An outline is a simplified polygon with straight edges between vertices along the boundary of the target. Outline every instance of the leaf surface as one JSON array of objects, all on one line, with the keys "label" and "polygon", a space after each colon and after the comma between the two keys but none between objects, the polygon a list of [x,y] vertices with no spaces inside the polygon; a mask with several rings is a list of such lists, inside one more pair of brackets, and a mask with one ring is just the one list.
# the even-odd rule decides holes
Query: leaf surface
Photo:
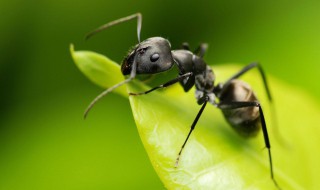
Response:
[{"label": "leaf surface", "polygon": [[[196,103],[192,90],[186,94],[178,84],[166,89],[155,91],[147,95],[129,97],[132,110],[139,134],[153,166],[166,188],[173,189],[276,189],[270,178],[270,171],[267,152],[261,131],[257,137],[246,139],[241,137],[226,123],[220,110],[208,104],[188,142],[182,154],[178,167],[174,166],[179,151],[190,129],[192,123],[200,107]],[[271,143],[275,177],[282,189],[315,189],[319,188],[317,181],[318,177],[320,154],[316,151],[320,141],[317,137],[320,133],[318,116],[319,110],[318,104],[307,94],[302,91],[269,76],[269,82],[274,99],[273,106],[267,101],[261,78],[257,71],[253,71],[240,78],[248,82],[253,87],[261,102],[266,116],[269,135]],[[109,87],[123,80],[119,65],[99,54],[87,51],[75,51],[71,47],[71,53],[77,66],[91,81],[105,88]],[[242,68],[233,64],[227,64],[217,67],[213,67],[217,79],[222,82]],[[137,80],[135,80],[127,85],[129,92],[140,92],[151,88]],[[115,92],[123,96],[128,97],[124,89],[119,87]]]}]

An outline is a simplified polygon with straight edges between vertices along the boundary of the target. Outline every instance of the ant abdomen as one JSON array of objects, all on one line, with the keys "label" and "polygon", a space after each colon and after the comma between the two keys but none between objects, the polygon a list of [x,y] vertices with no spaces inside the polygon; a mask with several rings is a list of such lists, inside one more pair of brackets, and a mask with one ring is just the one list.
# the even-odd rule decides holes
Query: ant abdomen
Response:
[{"label": "ant abdomen", "polygon": [[[233,109],[222,109],[223,114],[225,118],[228,122],[241,136],[250,137],[256,136],[259,131],[261,127],[260,120],[259,107],[251,106],[253,107],[244,107]],[[250,86],[246,83],[240,80],[232,80],[228,86],[224,87],[224,91],[220,96],[220,101],[223,102],[258,102],[258,101],[253,91]]]}]

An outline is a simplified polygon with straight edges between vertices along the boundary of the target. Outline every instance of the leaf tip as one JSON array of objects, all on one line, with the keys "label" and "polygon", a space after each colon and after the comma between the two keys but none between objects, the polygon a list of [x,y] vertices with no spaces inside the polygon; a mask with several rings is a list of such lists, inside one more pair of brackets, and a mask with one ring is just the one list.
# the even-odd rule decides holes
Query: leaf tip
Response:
[{"label": "leaf tip", "polygon": [[78,58],[77,53],[74,48],[74,44],[72,43],[70,43],[69,49],[71,56],[72,59],[74,63],[79,67],[80,66],[78,66],[79,62]]},{"label": "leaf tip", "polygon": [[69,48],[69,50],[71,54],[72,56],[74,52],[74,47],[73,43],[70,43]]}]

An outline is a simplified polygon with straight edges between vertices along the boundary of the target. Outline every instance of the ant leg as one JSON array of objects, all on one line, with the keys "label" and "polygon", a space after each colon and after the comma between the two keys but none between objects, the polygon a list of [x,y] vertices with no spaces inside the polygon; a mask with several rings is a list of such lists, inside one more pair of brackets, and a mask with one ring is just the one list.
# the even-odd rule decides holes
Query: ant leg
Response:
[{"label": "ant leg", "polygon": [[257,67],[263,81],[264,86],[269,102],[270,100],[271,105],[273,121],[273,126],[275,136],[280,143],[284,145],[288,144],[287,143],[284,138],[281,134],[278,128],[278,126],[277,113],[273,103],[271,94],[268,83],[267,84],[267,79],[263,70],[260,64],[256,62],[255,62],[246,66],[241,70],[225,82],[221,90],[220,94],[223,94],[224,90],[228,89],[227,88],[230,84],[232,80],[236,79],[246,73],[250,70],[256,67]]},{"label": "ant leg", "polygon": [[134,95],[132,96],[141,95],[147,94],[153,91],[158,89],[167,87],[172,85],[189,77],[193,75],[193,73],[191,72],[187,72],[189,73],[184,73],[186,74],[181,75],[176,78],[165,83],[155,87],[151,89],[144,92],[134,93],[130,92],[129,95]]},{"label": "ant leg", "polygon": [[185,42],[183,44],[182,42],[181,48],[184,50],[190,50],[190,48],[189,43]]},{"label": "ant leg", "polygon": [[208,99],[208,97],[205,97],[204,101],[201,108],[198,113],[195,119],[192,124],[189,132],[180,150],[178,154],[178,156],[175,163],[175,167],[178,167],[179,162],[181,155],[182,152],[189,138],[197,123],[199,119],[202,114],[203,111],[206,106]]},{"label": "ant leg", "polygon": [[241,70],[226,81],[223,86],[224,86],[222,90],[230,84],[232,80],[239,78],[242,75],[246,73],[253,68],[257,67],[259,71],[262,78],[267,95],[270,102],[272,101],[271,93],[270,92],[267,81],[265,74],[260,64],[256,62],[254,63],[252,63],[246,66]]},{"label": "ant leg", "polygon": [[206,43],[201,43],[198,48],[194,51],[194,54],[198,55],[199,57],[203,58],[204,55],[208,47],[208,44]]},{"label": "ant leg", "polygon": [[84,118],[86,118],[89,112],[95,104],[97,102],[106,95],[110,92],[119,87],[123,85],[124,84],[128,83],[135,78],[136,74],[136,71],[137,63],[135,60],[132,65],[132,69],[129,78],[107,89],[100,94],[91,102],[87,108],[84,113]]},{"label": "ant leg", "polygon": [[137,33],[139,44],[140,42],[140,36],[142,21],[142,15],[141,13],[138,13],[125,17],[115,20],[101,26],[95,30],[87,34],[85,38],[88,39],[97,33],[98,33],[110,27],[127,21],[137,18]]},{"label": "ant leg", "polygon": [[256,102],[233,102],[225,103],[227,102],[222,102],[218,104],[218,108],[223,109],[221,110],[230,109],[234,109],[248,107],[257,107],[259,108],[260,120],[262,128],[265,143],[267,150],[268,148],[269,161],[271,178],[275,185],[278,189],[281,189],[276,181],[274,177],[273,166],[272,162],[271,149],[270,141],[268,135],[267,128],[264,116],[263,111],[261,107],[260,103]]},{"label": "ant leg", "polygon": [[[202,58],[203,58],[204,55],[208,47],[208,44],[204,43],[201,43],[199,46],[193,53],[198,56]],[[190,47],[188,43],[187,42],[183,42],[181,48],[184,50],[190,50]]]}]

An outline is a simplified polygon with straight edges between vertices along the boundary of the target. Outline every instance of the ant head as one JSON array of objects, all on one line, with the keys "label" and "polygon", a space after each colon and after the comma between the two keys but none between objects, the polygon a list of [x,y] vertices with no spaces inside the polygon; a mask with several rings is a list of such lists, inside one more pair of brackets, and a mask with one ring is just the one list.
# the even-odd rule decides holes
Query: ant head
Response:
[{"label": "ant head", "polygon": [[174,62],[172,57],[171,50],[171,46],[168,40],[160,37],[153,37],[148,39],[136,45],[135,47],[128,55],[123,61],[121,68],[123,75],[127,75],[131,73],[131,70],[133,62],[136,61],[137,65],[136,72],[138,74],[152,74],[161,72],[169,70],[173,65]]}]

